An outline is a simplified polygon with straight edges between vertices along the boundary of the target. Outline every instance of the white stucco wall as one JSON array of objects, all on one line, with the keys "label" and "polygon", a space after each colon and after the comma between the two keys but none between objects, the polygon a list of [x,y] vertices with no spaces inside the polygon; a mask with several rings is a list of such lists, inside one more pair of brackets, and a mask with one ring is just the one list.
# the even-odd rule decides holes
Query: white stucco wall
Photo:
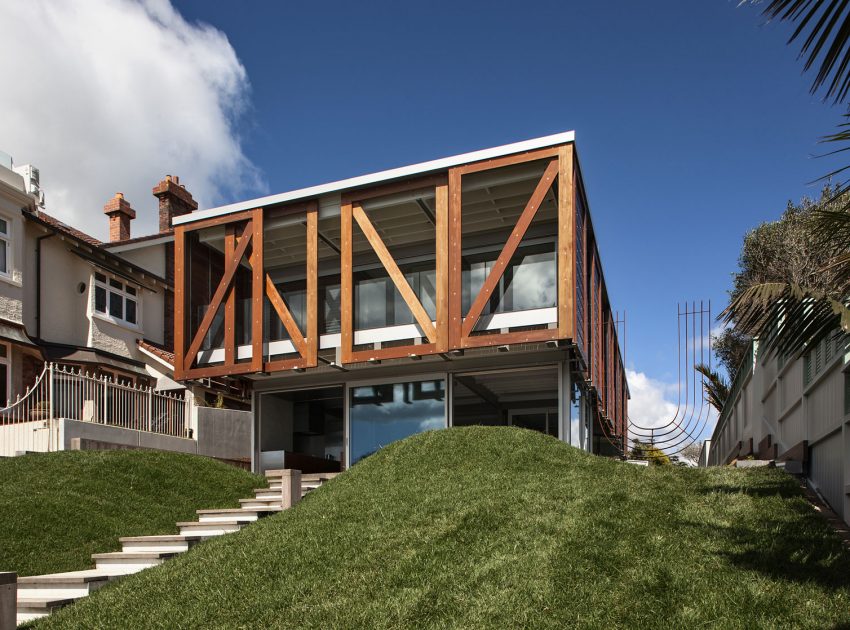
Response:
[{"label": "white stucco wall", "polygon": [[157,244],[153,245],[146,245],[126,251],[114,252],[117,255],[161,277],[165,277],[165,244]]},{"label": "white stucco wall", "polygon": [[14,322],[23,323],[23,310],[24,244],[24,229],[19,200],[13,199],[8,193],[4,195],[5,184],[0,184],[0,217],[6,221],[10,229],[11,240],[10,244],[11,250],[8,262],[9,270],[8,276],[0,274],[0,317]]}]

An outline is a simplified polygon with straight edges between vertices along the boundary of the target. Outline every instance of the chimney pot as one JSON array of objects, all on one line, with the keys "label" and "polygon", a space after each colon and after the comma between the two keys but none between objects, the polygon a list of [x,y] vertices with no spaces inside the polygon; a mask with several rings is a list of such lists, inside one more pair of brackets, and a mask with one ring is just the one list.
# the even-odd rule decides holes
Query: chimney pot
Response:
[{"label": "chimney pot", "polygon": [[118,242],[131,238],[130,222],[136,217],[136,213],[132,208],[129,202],[124,199],[123,193],[117,192],[104,206],[103,211],[109,218],[109,238],[110,242]]},{"label": "chimney pot", "polygon": [[166,233],[172,230],[174,218],[191,212],[197,209],[198,205],[184,185],[179,184],[179,176],[166,175],[164,179],[152,189],[152,194],[159,199],[159,233]]}]

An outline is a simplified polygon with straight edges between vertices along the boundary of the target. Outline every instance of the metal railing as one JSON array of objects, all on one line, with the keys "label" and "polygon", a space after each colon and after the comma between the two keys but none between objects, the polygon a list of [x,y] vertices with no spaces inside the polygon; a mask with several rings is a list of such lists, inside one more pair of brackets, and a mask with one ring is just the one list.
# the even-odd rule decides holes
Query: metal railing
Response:
[{"label": "metal railing", "polygon": [[190,437],[188,402],[181,391],[173,393],[135,385],[107,377],[92,375],[77,368],[50,363],[46,365],[32,386],[21,396],[0,410],[0,455],[9,455],[29,451],[45,452],[59,449],[58,418],[88,422],[178,437]]}]

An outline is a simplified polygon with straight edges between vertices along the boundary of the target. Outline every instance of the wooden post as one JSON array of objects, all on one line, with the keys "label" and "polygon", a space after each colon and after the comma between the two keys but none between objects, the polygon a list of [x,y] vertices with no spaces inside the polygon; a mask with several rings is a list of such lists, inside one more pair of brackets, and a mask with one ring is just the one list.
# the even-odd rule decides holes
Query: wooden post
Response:
[{"label": "wooden post", "polygon": [[[229,365],[236,363],[236,300],[235,281],[227,290],[225,301],[224,318],[224,343],[225,357],[224,364]],[[233,257],[236,247],[236,235],[235,224],[226,224],[225,229],[224,252],[224,259],[227,260]]]},{"label": "wooden post", "polygon": [[558,334],[561,339],[574,338],[574,320],[576,280],[575,231],[575,197],[573,144],[559,147],[558,198],[558,245],[557,260],[558,282]]},{"label": "wooden post", "polygon": [[340,297],[340,320],[341,336],[340,353],[342,363],[348,363],[351,359],[354,339],[352,257],[353,250],[352,239],[352,203],[344,202],[341,206],[341,239],[340,268],[341,274]]},{"label": "wooden post", "polygon": [[462,259],[461,174],[457,168],[449,170],[448,196],[448,276],[448,343],[451,348],[461,348],[461,330],[463,317],[462,308]]},{"label": "wooden post", "polygon": [[306,286],[307,312],[306,332],[307,338],[307,353],[303,356],[309,367],[315,367],[318,362],[319,337],[318,328],[318,202],[313,201],[307,209],[307,244],[306,260],[307,266]]},{"label": "wooden post", "polygon": [[175,380],[180,380],[184,378],[185,325],[187,303],[185,289],[186,285],[185,278],[186,273],[185,262],[185,228],[181,226],[175,226],[174,269],[174,333],[173,337],[175,358],[173,367]]},{"label": "wooden post", "polygon": [[[252,224],[253,228],[252,249],[250,260],[252,271],[252,305],[251,309],[252,317],[251,331],[252,351],[251,368],[253,372],[262,372],[264,360],[263,351],[263,333],[264,279],[263,222],[263,208],[258,208],[253,211]],[[235,279],[234,281],[234,294],[235,292]]]},{"label": "wooden post", "polygon": [[449,245],[448,186],[445,182],[436,186],[436,248],[436,343],[438,352],[446,352],[449,348],[448,330],[449,322],[449,309],[448,305],[449,293],[449,275],[450,271],[449,256]]}]

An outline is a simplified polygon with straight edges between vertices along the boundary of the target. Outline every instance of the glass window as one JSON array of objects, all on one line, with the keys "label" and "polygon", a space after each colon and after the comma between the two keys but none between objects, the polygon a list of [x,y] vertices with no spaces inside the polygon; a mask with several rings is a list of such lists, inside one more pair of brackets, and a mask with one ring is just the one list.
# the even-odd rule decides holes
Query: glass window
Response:
[{"label": "glass window", "polygon": [[[482,311],[482,315],[554,307],[557,303],[557,276],[554,241],[521,247],[510,260],[502,277],[495,288],[489,301]],[[500,252],[493,250],[485,252],[464,255],[462,275],[462,312],[467,313],[473,301],[480,291]]]},{"label": "glass window", "polygon": [[119,293],[109,292],[109,315],[118,319],[123,319],[123,298]]},{"label": "glass window", "polygon": [[8,274],[10,270],[10,263],[12,246],[9,225],[7,220],[0,218],[0,274]]},{"label": "glass window", "polygon": [[95,309],[97,312],[104,313],[106,312],[106,289],[101,286],[95,286]]},{"label": "glass window", "polygon": [[444,428],[446,424],[445,409],[445,380],[433,380],[353,387],[351,391],[350,408],[351,460],[352,464],[391,443],[422,431]]},{"label": "glass window", "polygon": [[324,286],[324,297],[322,313],[323,315],[323,321],[320,325],[320,331],[325,334],[339,333],[341,329],[340,302],[340,285],[338,284]]},{"label": "glass window", "polygon": [[138,325],[138,288],[129,286],[123,282],[100,272],[95,272],[93,285],[94,293],[94,311],[107,316],[112,319],[128,323],[134,325]]},{"label": "glass window", "polygon": [[374,279],[362,279],[355,282],[355,302],[356,306],[355,321],[355,327],[359,330],[384,327],[388,325],[387,308],[387,278],[376,278]]},{"label": "glass window", "polygon": [[127,322],[134,324],[136,323],[136,302],[133,300],[127,299],[125,303],[125,318]]}]

